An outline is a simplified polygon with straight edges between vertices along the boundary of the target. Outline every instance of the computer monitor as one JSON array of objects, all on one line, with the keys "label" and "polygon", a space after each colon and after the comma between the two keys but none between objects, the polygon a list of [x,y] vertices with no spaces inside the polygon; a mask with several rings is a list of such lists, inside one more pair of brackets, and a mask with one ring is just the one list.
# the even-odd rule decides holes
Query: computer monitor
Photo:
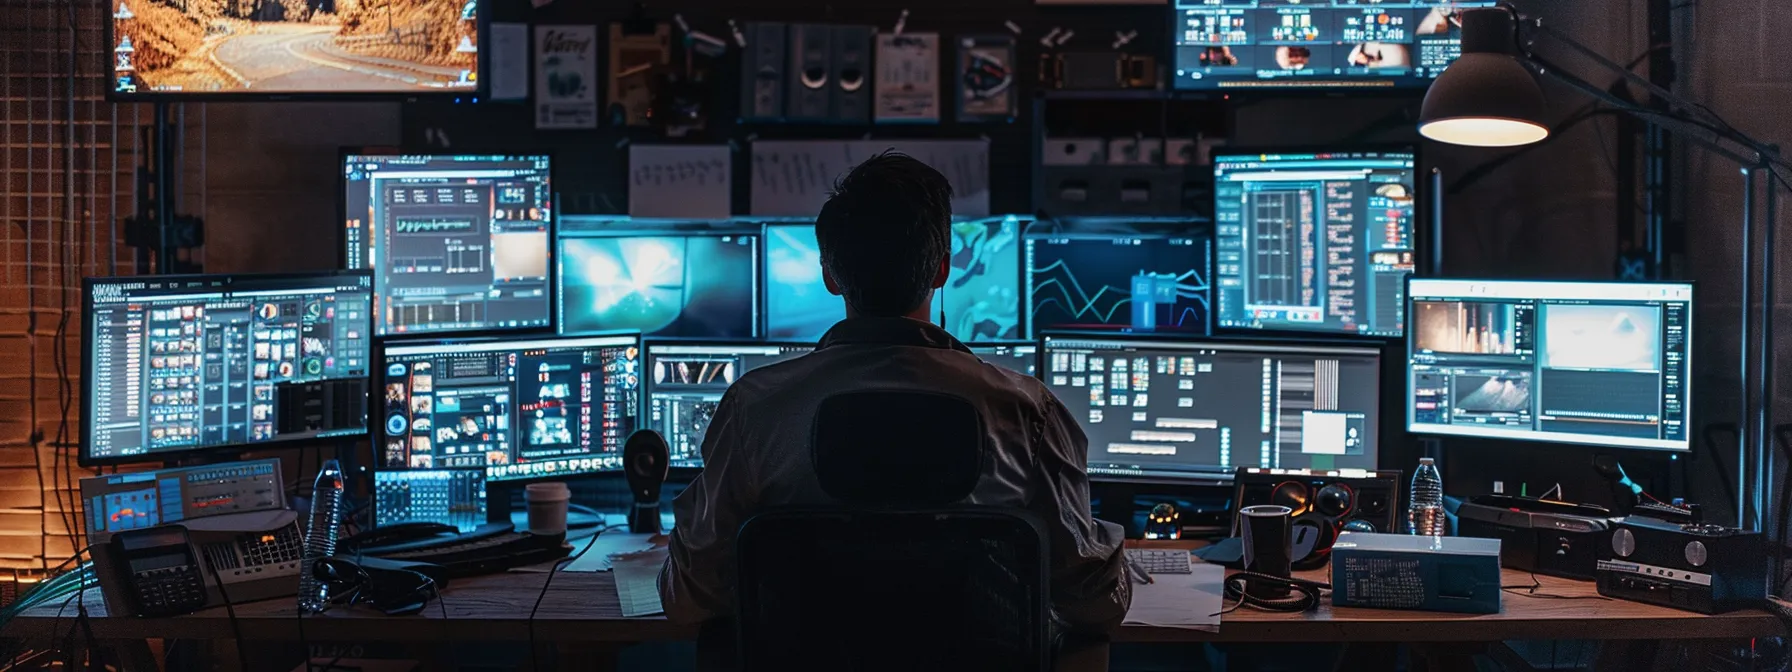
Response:
[{"label": "computer monitor", "polygon": [[598,226],[567,226],[560,239],[559,328],[563,335],[623,330],[640,332],[654,338],[750,339],[759,336],[759,232],[618,231]]},{"label": "computer monitor", "polygon": [[813,344],[748,342],[652,342],[647,345],[647,381],[645,387],[648,413],[646,427],[660,432],[670,446],[670,466],[685,468],[702,467],[701,447],[715,410],[727,388],[741,376],[755,369],[795,358],[813,351]]},{"label": "computer monitor", "polygon": [[380,470],[375,472],[374,515],[377,527],[416,522],[436,523],[453,526],[464,532],[472,531],[487,522],[487,501],[486,470],[482,468],[454,469]]},{"label": "computer monitor", "polygon": [[1216,314],[1220,328],[1300,331],[1396,338],[1404,334],[1404,281],[1415,269],[1416,153],[1407,150],[1269,153],[1230,150],[1213,157],[1215,181]]},{"label": "computer monitor", "polygon": [[[938,291],[928,315],[941,315],[942,305],[945,329],[964,342],[1001,341],[1023,336],[1020,277],[1022,231],[1027,220],[1013,214],[999,217],[953,221],[950,232],[951,264],[947,284]],[[765,225],[767,337],[782,340],[817,340],[845,315],[842,300],[828,292],[821,278],[820,257],[813,222],[779,222]]]},{"label": "computer monitor", "polygon": [[379,335],[418,334],[540,328],[551,325],[550,268],[554,222],[551,162],[546,155],[437,154],[433,155],[378,155],[357,153],[344,155],[344,267],[373,269],[379,303],[376,330]]},{"label": "computer monitor", "polygon": [[1227,483],[1237,467],[1329,469],[1374,469],[1378,466],[1380,350],[1372,347],[1243,342],[1066,336],[1046,336],[1042,342],[1042,379],[1080,422],[1089,439],[1089,473],[1099,479]]},{"label": "computer monitor", "polygon": [[1211,237],[1202,234],[1088,233],[1053,232],[1031,235],[1025,239],[1026,290],[1030,307],[1029,323],[1034,333],[1075,330],[1133,333],[1209,333],[1209,284],[1211,261]]},{"label": "computer monitor", "polygon": [[1322,0],[1303,2],[1284,0],[1172,0],[1173,87],[1196,90],[1236,90],[1254,88],[1284,88],[1372,89],[1423,88],[1461,55],[1461,13],[1469,9],[1496,6],[1495,0]]},{"label": "computer monitor", "polygon": [[82,377],[85,416],[79,458],[84,465],[178,459],[196,451],[366,434],[371,343],[372,280],[366,272],[330,272],[300,275],[226,275],[93,278],[85,281]]},{"label": "computer monitor", "polygon": [[396,100],[425,96],[472,96],[480,92],[480,0],[417,0],[401,3],[343,2],[163,2],[156,0],[111,0],[99,4],[110,12],[106,33],[111,54],[108,92],[116,99],[283,100],[296,96]]},{"label": "computer monitor", "polygon": [[381,412],[381,466],[385,469],[485,468],[488,482],[564,477],[619,470],[622,465],[622,448],[639,419],[641,342],[637,334],[564,338],[535,338],[393,343],[386,346],[382,362],[384,402]]},{"label": "computer monitor", "polygon": [[1409,283],[1411,327],[1409,343],[1407,414],[1409,430],[1415,433],[1496,438],[1615,447],[1683,451],[1691,448],[1693,287],[1684,283],[1489,281],[1415,278]]},{"label": "computer monitor", "polygon": [[1034,342],[1021,341],[1004,343],[984,343],[969,345],[972,352],[985,362],[999,366],[1028,377],[1036,377],[1037,369],[1037,347]]}]

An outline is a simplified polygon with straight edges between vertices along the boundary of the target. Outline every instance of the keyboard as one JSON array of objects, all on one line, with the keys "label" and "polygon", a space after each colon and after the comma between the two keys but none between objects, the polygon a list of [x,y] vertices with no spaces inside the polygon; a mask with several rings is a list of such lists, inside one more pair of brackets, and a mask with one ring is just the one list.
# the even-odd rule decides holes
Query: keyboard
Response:
[{"label": "keyboard", "polygon": [[486,524],[469,533],[408,542],[386,547],[361,549],[363,554],[384,559],[427,563],[441,566],[447,579],[502,572],[512,568],[543,563],[566,556],[569,550],[558,537],[543,537],[515,531],[509,523]]},{"label": "keyboard", "polygon": [[1150,574],[1191,574],[1192,570],[1188,552],[1183,550],[1137,549],[1126,549],[1127,556]]}]

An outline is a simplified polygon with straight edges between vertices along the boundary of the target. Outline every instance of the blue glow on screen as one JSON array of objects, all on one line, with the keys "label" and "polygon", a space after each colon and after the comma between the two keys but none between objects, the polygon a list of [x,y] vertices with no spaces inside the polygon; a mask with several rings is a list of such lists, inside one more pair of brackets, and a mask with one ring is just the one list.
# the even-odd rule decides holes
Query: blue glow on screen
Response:
[{"label": "blue glow on screen", "polygon": [[[1025,223],[1016,216],[954,222],[951,231],[951,270],[947,284],[937,295],[928,315],[936,317],[943,300],[945,325],[954,336],[965,341],[1007,340],[1021,337],[1021,233]],[[842,299],[829,293],[822,279],[819,250],[812,222],[767,224],[765,239],[767,279],[766,298],[767,336],[774,340],[816,340],[845,315]]]},{"label": "blue glow on screen", "polygon": [[757,336],[757,234],[656,235],[645,234],[596,237],[563,237],[560,246],[560,330],[564,335],[635,329],[648,336],[688,338],[752,338]]}]

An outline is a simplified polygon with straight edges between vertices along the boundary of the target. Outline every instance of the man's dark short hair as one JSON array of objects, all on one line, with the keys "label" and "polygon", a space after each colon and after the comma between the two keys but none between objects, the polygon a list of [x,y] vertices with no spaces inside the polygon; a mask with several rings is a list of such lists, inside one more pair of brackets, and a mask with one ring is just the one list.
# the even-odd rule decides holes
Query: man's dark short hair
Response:
[{"label": "man's dark short hair", "polygon": [[858,315],[883,317],[902,316],[924,305],[941,263],[950,253],[951,187],[942,173],[920,161],[898,152],[886,152],[868,159],[837,182],[815,223],[822,264],[841,289],[847,303]]}]

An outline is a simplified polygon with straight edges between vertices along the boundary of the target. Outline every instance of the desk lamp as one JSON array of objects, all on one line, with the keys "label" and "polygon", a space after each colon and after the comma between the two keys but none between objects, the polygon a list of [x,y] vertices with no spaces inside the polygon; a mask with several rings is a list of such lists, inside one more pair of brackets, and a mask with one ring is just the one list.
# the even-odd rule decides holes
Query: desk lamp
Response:
[{"label": "desk lamp", "polygon": [[[1429,139],[1451,144],[1486,147],[1510,147],[1540,142],[1551,136],[1544,120],[1547,105],[1535,77],[1546,76],[1598,101],[1740,165],[1745,184],[1741,222],[1740,387],[1738,463],[1735,470],[1737,525],[1745,529],[1763,530],[1772,468],[1767,450],[1775,391],[1773,367],[1776,229],[1779,185],[1792,185],[1783,171],[1792,172],[1792,165],[1777,147],[1741,132],[1710,109],[1659,86],[1545,24],[1540,18],[1523,14],[1506,1],[1495,7],[1462,12],[1462,56],[1433,83],[1422,105],[1418,131]],[[1573,74],[1530,49],[1539,39],[1548,39],[1648,95],[1641,105]],[[1759,299],[1752,287],[1759,283]]]}]

